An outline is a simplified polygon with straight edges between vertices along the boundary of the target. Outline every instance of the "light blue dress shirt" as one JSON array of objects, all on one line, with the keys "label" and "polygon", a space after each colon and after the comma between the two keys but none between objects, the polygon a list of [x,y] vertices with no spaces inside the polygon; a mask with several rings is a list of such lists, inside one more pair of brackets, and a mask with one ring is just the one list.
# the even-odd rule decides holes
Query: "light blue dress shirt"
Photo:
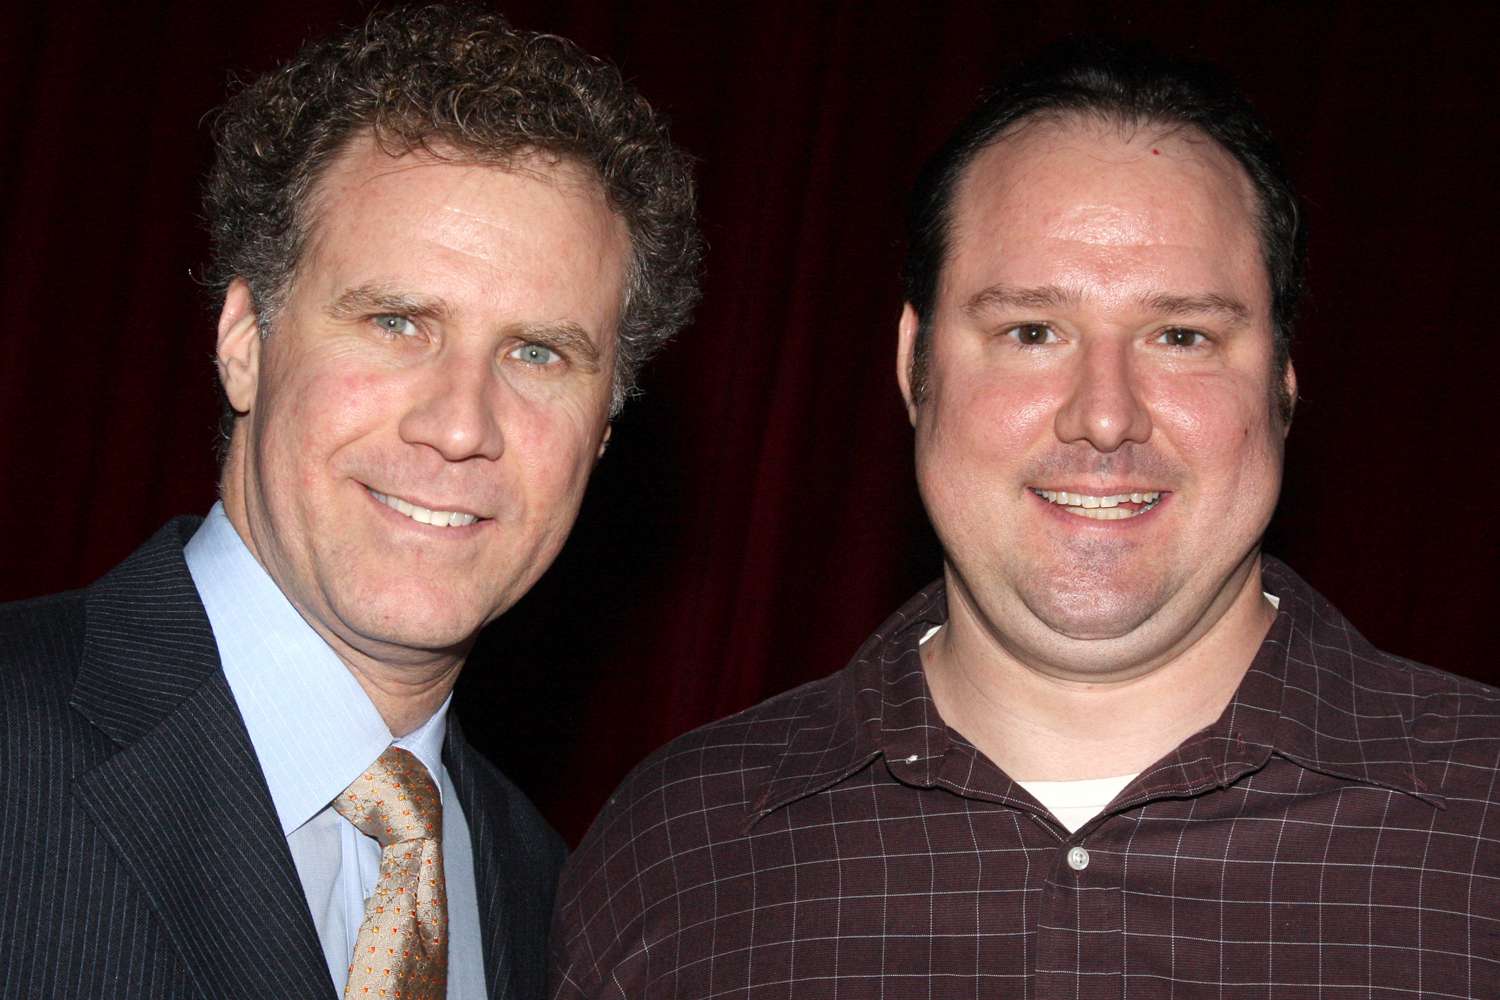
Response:
[{"label": "light blue dress shirt", "polygon": [[342,996],[365,904],[378,879],[379,845],[335,812],[330,803],[392,743],[410,751],[428,768],[439,788],[443,807],[443,856],[449,908],[449,1000],[479,1000],[486,996],[470,834],[454,786],[441,760],[448,702],[415,732],[397,740],[348,668],[297,612],[241,540],[218,503],[185,548],[186,561],[213,628],[225,674],[265,776],[302,885],[336,990]]}]

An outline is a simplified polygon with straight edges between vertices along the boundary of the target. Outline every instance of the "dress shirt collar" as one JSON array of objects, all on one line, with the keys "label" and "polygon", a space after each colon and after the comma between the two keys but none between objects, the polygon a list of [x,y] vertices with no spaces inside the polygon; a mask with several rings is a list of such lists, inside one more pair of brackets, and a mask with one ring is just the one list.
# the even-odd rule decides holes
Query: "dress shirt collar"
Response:
[{"label": "dress shirt collar", "polygon": [[[1262,766],[1273,752],[1313,770],[1414,795],[1438,806],[1443,800],[1417,777],[1408,724],[1392,694],[1361,684],[1355,668],[1360,659],[1385,659],[1322,597],[1277,559],[1262,555],[1262,586],[1281,601],[1274,621],[1246,675],[1220,719],[1143,772],[1125,793],[1132,803],[1167,794],[1188,795],[1223,786]],[[940,718],[922,672],[919,643],[926,631],[947,621],[946,593],[940,580],[920,591],[877,630],[832,684],[810,686],[808,701],[771,776],[753,797],[752,823],[789,802],[823,790],[879,757],[897,781],[920,787],[947,787],[960,794],[1034,809],[1029,795]]]},{"label": "dress shirt collar", "polygon": [[324,809],[393,742],[418,756],[441,788],[441,752],[446,731],[447,701],[420,729],[397,741],[349,669],[291,604],[242,541],[219,502],[184,549],[187,564],[214,631],[224,672],[260,763],[284,834],[290,834]]}]

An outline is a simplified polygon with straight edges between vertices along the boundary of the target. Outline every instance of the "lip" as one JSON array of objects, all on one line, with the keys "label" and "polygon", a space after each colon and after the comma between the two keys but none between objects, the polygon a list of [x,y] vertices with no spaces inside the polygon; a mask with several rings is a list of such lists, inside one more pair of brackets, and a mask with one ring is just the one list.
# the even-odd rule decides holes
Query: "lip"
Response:
[{"label": "lip", "polygon": [[[490,520],[461,505],[428,504],[403,494],[378,490],[371,486],[361,483],[365,495],[373,505],[381,510],[396,523],[426,532],[458,537],[471,533]],[[475,519],[469,524],[432,524],[419,521],[382,500],[382,496],[403,501],[415,507],[419,507],[431,512],[439,511],[464,515]]]},{"label": "lip", "polygon": [[1166,496],[1170,491],[1158,485],[1136,484],[1105,485],[1072,483],[1037,483],[1027,485],[1026,490],[1042,490],[1054,492],[1064,492],[1096,496],[1105,496],[1138,493],[1158,493]]},{"label": "lip", "polygon": [[[1027,485],[1025,492],[1035,503],[1046,509],[1045,514],[1077,529],[1119,531],[1135,528],[1152,523],[1162,509],[1170,506],[1176,496],[1174,492],[1157,487],[1142,487],[1138,485],[1085,486],[1080,484],[1058,485]],[[1071,513],[1063,506],[1036,494],[1036,489],[1055,493],[1064,492],[1085,496],[1105,497],[1134,494],[1155,493],[1159,495],[1155,504],[1138,514],[1111,519],[1103,519]]]}]

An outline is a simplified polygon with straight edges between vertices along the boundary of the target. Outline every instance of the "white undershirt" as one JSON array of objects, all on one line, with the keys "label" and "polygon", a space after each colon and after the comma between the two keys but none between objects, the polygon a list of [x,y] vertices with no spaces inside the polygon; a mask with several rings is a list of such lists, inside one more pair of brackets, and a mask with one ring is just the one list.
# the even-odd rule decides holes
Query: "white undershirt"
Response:
[{"label": "white undershirt", "polygon": [[1137,775],[1128,774],[1101,778],[1052,781],[1021,781],[1017,782],[1071,832],[1075,832],[1101,812]]}]

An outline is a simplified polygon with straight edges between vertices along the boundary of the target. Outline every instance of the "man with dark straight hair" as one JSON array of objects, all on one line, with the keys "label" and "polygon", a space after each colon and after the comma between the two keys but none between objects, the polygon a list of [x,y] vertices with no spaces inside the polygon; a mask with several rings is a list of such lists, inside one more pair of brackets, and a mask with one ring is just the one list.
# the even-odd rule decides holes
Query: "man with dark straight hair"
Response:
[{"label": "man with dark straight hair", "polygon": [[676,740],[636,769],[605,808],[564,872],[553,943],[553,997],[796,996],[1274,997],[1494,995],[1500,972],[1500,691],[1377,651],[1323,598],[1260,547],[1277,498],[1297,386],[1288,346],[1303,281],[1303,222],[1275,147],[1242,98],[1217,73],[1134,49],[1096,43],[1053,52],[992,93],[923,171],[912,200],[896,377],[915,433],[917,483],[945,554],[943,576],[895,613],[839,672]]},{"label": "man with dark straight hair", "polygon": [[179,518],[89,589],[0,607],[0,861],[11,886],[0,915],[0,995],[33,998],[534,998],[544,991],[546,937],[563,846],[525,797],[466,742],[449,710],[451,691],[479,630],[522,596],[558,554],[639,364],[683,324],[695,299],[699,253],[690,170],[656,114],[616,71],[559,38],[520,31],[479,9],[428,7],[385,11],[242,88],[216,120],[217,157],[206,193],[220,303],[216,365],[227,405],[219,502],[205,519]]}]

